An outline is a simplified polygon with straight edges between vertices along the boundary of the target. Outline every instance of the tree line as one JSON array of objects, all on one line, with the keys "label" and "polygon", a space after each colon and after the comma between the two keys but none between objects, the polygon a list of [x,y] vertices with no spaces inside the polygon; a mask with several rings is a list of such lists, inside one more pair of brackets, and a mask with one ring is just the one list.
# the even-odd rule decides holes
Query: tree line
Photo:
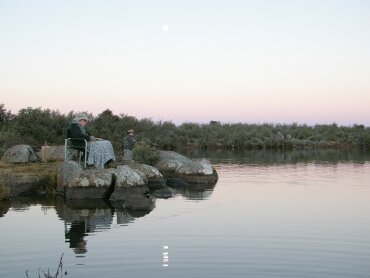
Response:
[{"label": "tree line", "polygon": [[[370,149],[370,128],[360,124],[355,124],[351,126],[340,126],[336,124],[318,125],[311,126],[303,124],[267,124],[223,123],[212,121],[207,124],[185,123],[177,126],[170,121],[159,121],[155,122],[149,118],[138,119],[124,114],[116,115],[108,109],[96,116],[88,113],[90,120],[88,130],[96,137],[100,137],[111,141],[116,152],[121,150],[122,140],[128,129],[135,129],[137,142],[143,145],[158,149],[174,150],[185,147],[192,148],[214,149],[219,148],[239,150],[250,149],[288,149],[333,148],[356,147]],[[74,111],[64,114],[54,110],[28,107],[20,110],[15,115],[5,108],[5,104],[0,104],[0,156],[4,153],[6,149],[17,144],[28,144],[36,150],[46,143],[50,145],[59,145],[64,143],[66,129],[74,115]]]}]

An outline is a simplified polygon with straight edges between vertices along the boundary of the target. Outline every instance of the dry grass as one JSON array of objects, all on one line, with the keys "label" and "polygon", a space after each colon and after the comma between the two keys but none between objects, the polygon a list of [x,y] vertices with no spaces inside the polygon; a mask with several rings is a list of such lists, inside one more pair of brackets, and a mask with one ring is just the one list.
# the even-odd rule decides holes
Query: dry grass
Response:
[{"label": "dry grass", "polygon": [[58,165],[62,162],[41,162],[18,164],[13,164],[2,162],[0,162],[0,175],[5,174],[29,174],[47,178],[45,183],[40,190],[43,194],[50,195],[54,195],[57,182],[57,177]]},{"label": "dry grass", "polygon": [[26,163],[14,164],[6,163],[1,161],[0,164],[0,170],[8,170],[15,173],[28,173],[44,175],[49,175],[52,173],[56,173],[58,166],[61,162],[44,162]]}]

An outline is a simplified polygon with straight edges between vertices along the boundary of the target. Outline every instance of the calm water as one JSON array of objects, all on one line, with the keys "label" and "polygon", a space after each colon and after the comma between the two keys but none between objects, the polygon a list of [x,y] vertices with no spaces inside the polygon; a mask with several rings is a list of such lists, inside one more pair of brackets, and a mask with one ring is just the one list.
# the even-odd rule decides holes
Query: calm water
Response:
[{"label": "calm water", "polygon": [[27,269],[29,277],[37,277],[49,268],[52,273],[56,271],[60,256],[63,252],[64,277],[286,277],[370,277],[370,155],[359,152],[303,152],[286,153],[257,151],[234,154],[218,152],[187,154],[194,157],[206,156],[213,162],[219,174],[219,180],[214,188],[190,188],[180,191],[171,199],[157,199],[155,209],[146,215],[137,215],[103,202],[86,203],[58,200],[41,200],[24,198],[0,203],[0,277],[25,277]]}]

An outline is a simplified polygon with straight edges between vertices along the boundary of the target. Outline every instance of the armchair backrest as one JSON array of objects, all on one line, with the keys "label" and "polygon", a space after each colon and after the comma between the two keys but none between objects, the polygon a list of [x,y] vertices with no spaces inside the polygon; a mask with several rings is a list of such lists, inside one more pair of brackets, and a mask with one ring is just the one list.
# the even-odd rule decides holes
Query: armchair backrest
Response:
[{"label": "armchair backrest", "polygon": [[71,138],[71,134],[69,126],[66,130],[65,137],[65,139]]}]

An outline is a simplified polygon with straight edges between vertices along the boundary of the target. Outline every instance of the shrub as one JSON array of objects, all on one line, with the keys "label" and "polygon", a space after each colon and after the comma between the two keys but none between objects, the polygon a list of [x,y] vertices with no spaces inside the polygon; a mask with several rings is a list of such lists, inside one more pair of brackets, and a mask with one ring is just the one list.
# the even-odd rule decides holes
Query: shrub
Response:
[{"label": "shrub", "polygon": [[154,165],[157,160],[158,162],[159,156],[159,151],[153,147],[142,141],[136,143],[134,150],[134,160],[137,162],[150,165]]}]

